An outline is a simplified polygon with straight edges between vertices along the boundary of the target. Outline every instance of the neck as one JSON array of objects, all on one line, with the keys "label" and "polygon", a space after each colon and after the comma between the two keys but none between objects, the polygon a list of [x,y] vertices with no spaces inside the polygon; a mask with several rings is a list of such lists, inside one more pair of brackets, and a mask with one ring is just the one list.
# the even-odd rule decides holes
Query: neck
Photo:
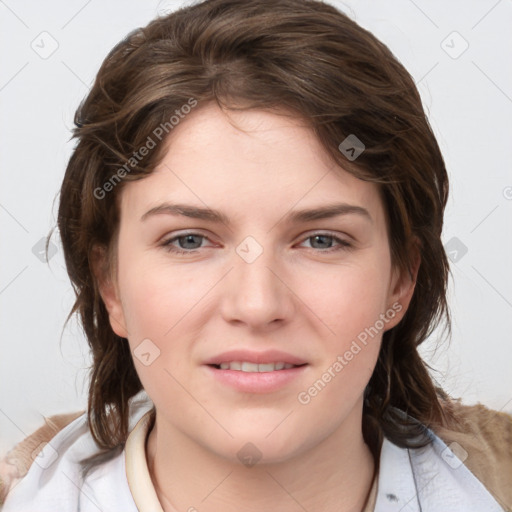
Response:
[{"label": "neck", "polygon": [[148,438],[146,450],[149,471],[164,512],[188,511],[192,512],[239,511],[242,503],[244,511],[255,512],[277,509],[283,512],[302,510],[321,510],[327,512],[360,512],[364,509],[374,477],[375,464],[369,448],[364,442],[361,427],[361,414],[351,414],[338,429],[319,444],[282,462],[271,464],[257,464],[251,467],[247,467],[213,453],[167,423],[160,423],[158,414]]}]

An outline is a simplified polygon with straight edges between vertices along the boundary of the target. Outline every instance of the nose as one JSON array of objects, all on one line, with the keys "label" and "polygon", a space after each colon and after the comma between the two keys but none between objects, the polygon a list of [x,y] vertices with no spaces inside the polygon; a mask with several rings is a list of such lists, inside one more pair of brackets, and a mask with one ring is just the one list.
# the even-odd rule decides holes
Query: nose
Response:
[{"label": "nose", "polygon": [[244,324],[254,330],[271,328],[289,321],[295,310],[293,293],[286,281],[286,273],[271,250],[266,249],[253,261],[246,259],[235,252],[232,259],[233,267],[226,277],[221,300],[221,312],[223,317],[227,322]]}]

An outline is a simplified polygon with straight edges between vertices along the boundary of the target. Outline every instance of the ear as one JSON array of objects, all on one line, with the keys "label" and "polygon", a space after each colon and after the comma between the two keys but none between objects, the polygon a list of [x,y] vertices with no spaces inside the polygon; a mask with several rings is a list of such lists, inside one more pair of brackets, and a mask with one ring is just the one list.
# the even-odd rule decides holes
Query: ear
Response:
[{"label": "ear", "polygon": [[119,292],[116,281],[112,274],[106,249],[101,246],[94,246],[91,253],[91,264],[96,281],[98,285],[99,292],[109,315],[110,324],[115,334],[123,338],[127,338],[128,336],[125,319]]},{"label": "ear", "polygon": [[420,250],[419,249],[420,245],[419,241],[415,239],[409,250],[409,255],[408,268],[403,270],[393,266],[388,298],[387,311],[393,311],[395,314],[386,325],[386,330],[393,328],[402,320],[407,310],[412,299],[415,288],[418,273],[421,262]]}]

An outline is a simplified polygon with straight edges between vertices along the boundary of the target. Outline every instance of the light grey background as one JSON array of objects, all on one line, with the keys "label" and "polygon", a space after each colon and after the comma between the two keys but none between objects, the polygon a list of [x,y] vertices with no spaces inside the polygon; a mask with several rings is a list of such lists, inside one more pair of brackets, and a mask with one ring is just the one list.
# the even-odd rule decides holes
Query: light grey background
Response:
[{"label": "light grey background", "polygon": [[[148,22],[158,13],[184,5],[181,1],[144,1],[54,0],[45,2],[0,0],[0,39],[2,47],[2,65],[0,69],[1,134],[0,141],[0,311],[1,333],[0,382],[0,455],[42,424],[43,416],[86,409],[88,350],[82,332],[74,320],[59,337],[73,298],[59,244],[49,266],[37,257],[37,244],[55,224],[58,192],[72,144],[69,140],[74,111],[85,95],[106,53],[131,30]],[[356,0],[333,3],[386,43],[415,78],[447,164],[451,179],[451,196],[447,210],[444,239],[453,260],[450,296],[453,318],[452,344],[441,344],[435,353],[435,335],[421,351],[439,372],[434,375],[449,393],[462,397],[466,403],[481,402],[493,408],[512,412],[512,229],[512,65],[512,2],[508,0],[454,1],[400,0],[386,1]]]}]

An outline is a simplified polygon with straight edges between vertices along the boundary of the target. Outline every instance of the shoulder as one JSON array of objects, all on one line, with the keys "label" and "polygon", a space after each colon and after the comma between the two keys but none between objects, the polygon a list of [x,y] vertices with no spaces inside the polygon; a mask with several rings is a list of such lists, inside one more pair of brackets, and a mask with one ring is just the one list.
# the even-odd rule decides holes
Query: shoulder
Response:
[{"label": "shoulder", "polygon": [[[123,446],[108,450],[101,450],[93,437],[89,427],[87,414],[82,411],[74,413],[47,418],[44,425],[13,448],[0,463],[0,508],[5,512],[25,509],[54,510],[58,508],[61,512],[76,510],[79,503],[81,511],[89,510],[92,506],[105,505],[108,510],[122,510],[126,512],[134,510],[124,470],[125,459]],[[151,402],[144,399],[130,402],[129,430],[133,429],[140,418],[151,406]],[[112,489],[117,489],[116,495],[112,494]]]},{"label": "shoulder", "polygon": [[441,401],[444,410],[450,419],[446,425],[431,428],[478,479],[505,509],[512,511],[512,415],[490,409],[481,404],[465,405],[459,400],[445,399]]},{"label": "shoulder", "polygon": [[512,419],[510,415],[491,410],[481,405],[465,406],[457,401],[443,403],[446,414],[444,425],[425,425],[409,416],[413,423],[417,422],[429,439],[425,444],[421,435],[418,441],[422,442],[417,446],[408,446],[401,443],[396,444],[385,436],[381,448],[376,510],[423,512],[439,512],[447,510],[463,510],[467,512],[512,512],[511,490],[512,486],[512,448],[510,442]]},{"label": "shoulder", "polygon": [[17,444],[0,460],[0,505],[4,502],[7,495],[27,473],[35,458],[40,455],[47,443],[65,427],[84,414],[84,411],[78,411],[73,413],[54,415],[44,419],[45,423],[33,433]]}]

